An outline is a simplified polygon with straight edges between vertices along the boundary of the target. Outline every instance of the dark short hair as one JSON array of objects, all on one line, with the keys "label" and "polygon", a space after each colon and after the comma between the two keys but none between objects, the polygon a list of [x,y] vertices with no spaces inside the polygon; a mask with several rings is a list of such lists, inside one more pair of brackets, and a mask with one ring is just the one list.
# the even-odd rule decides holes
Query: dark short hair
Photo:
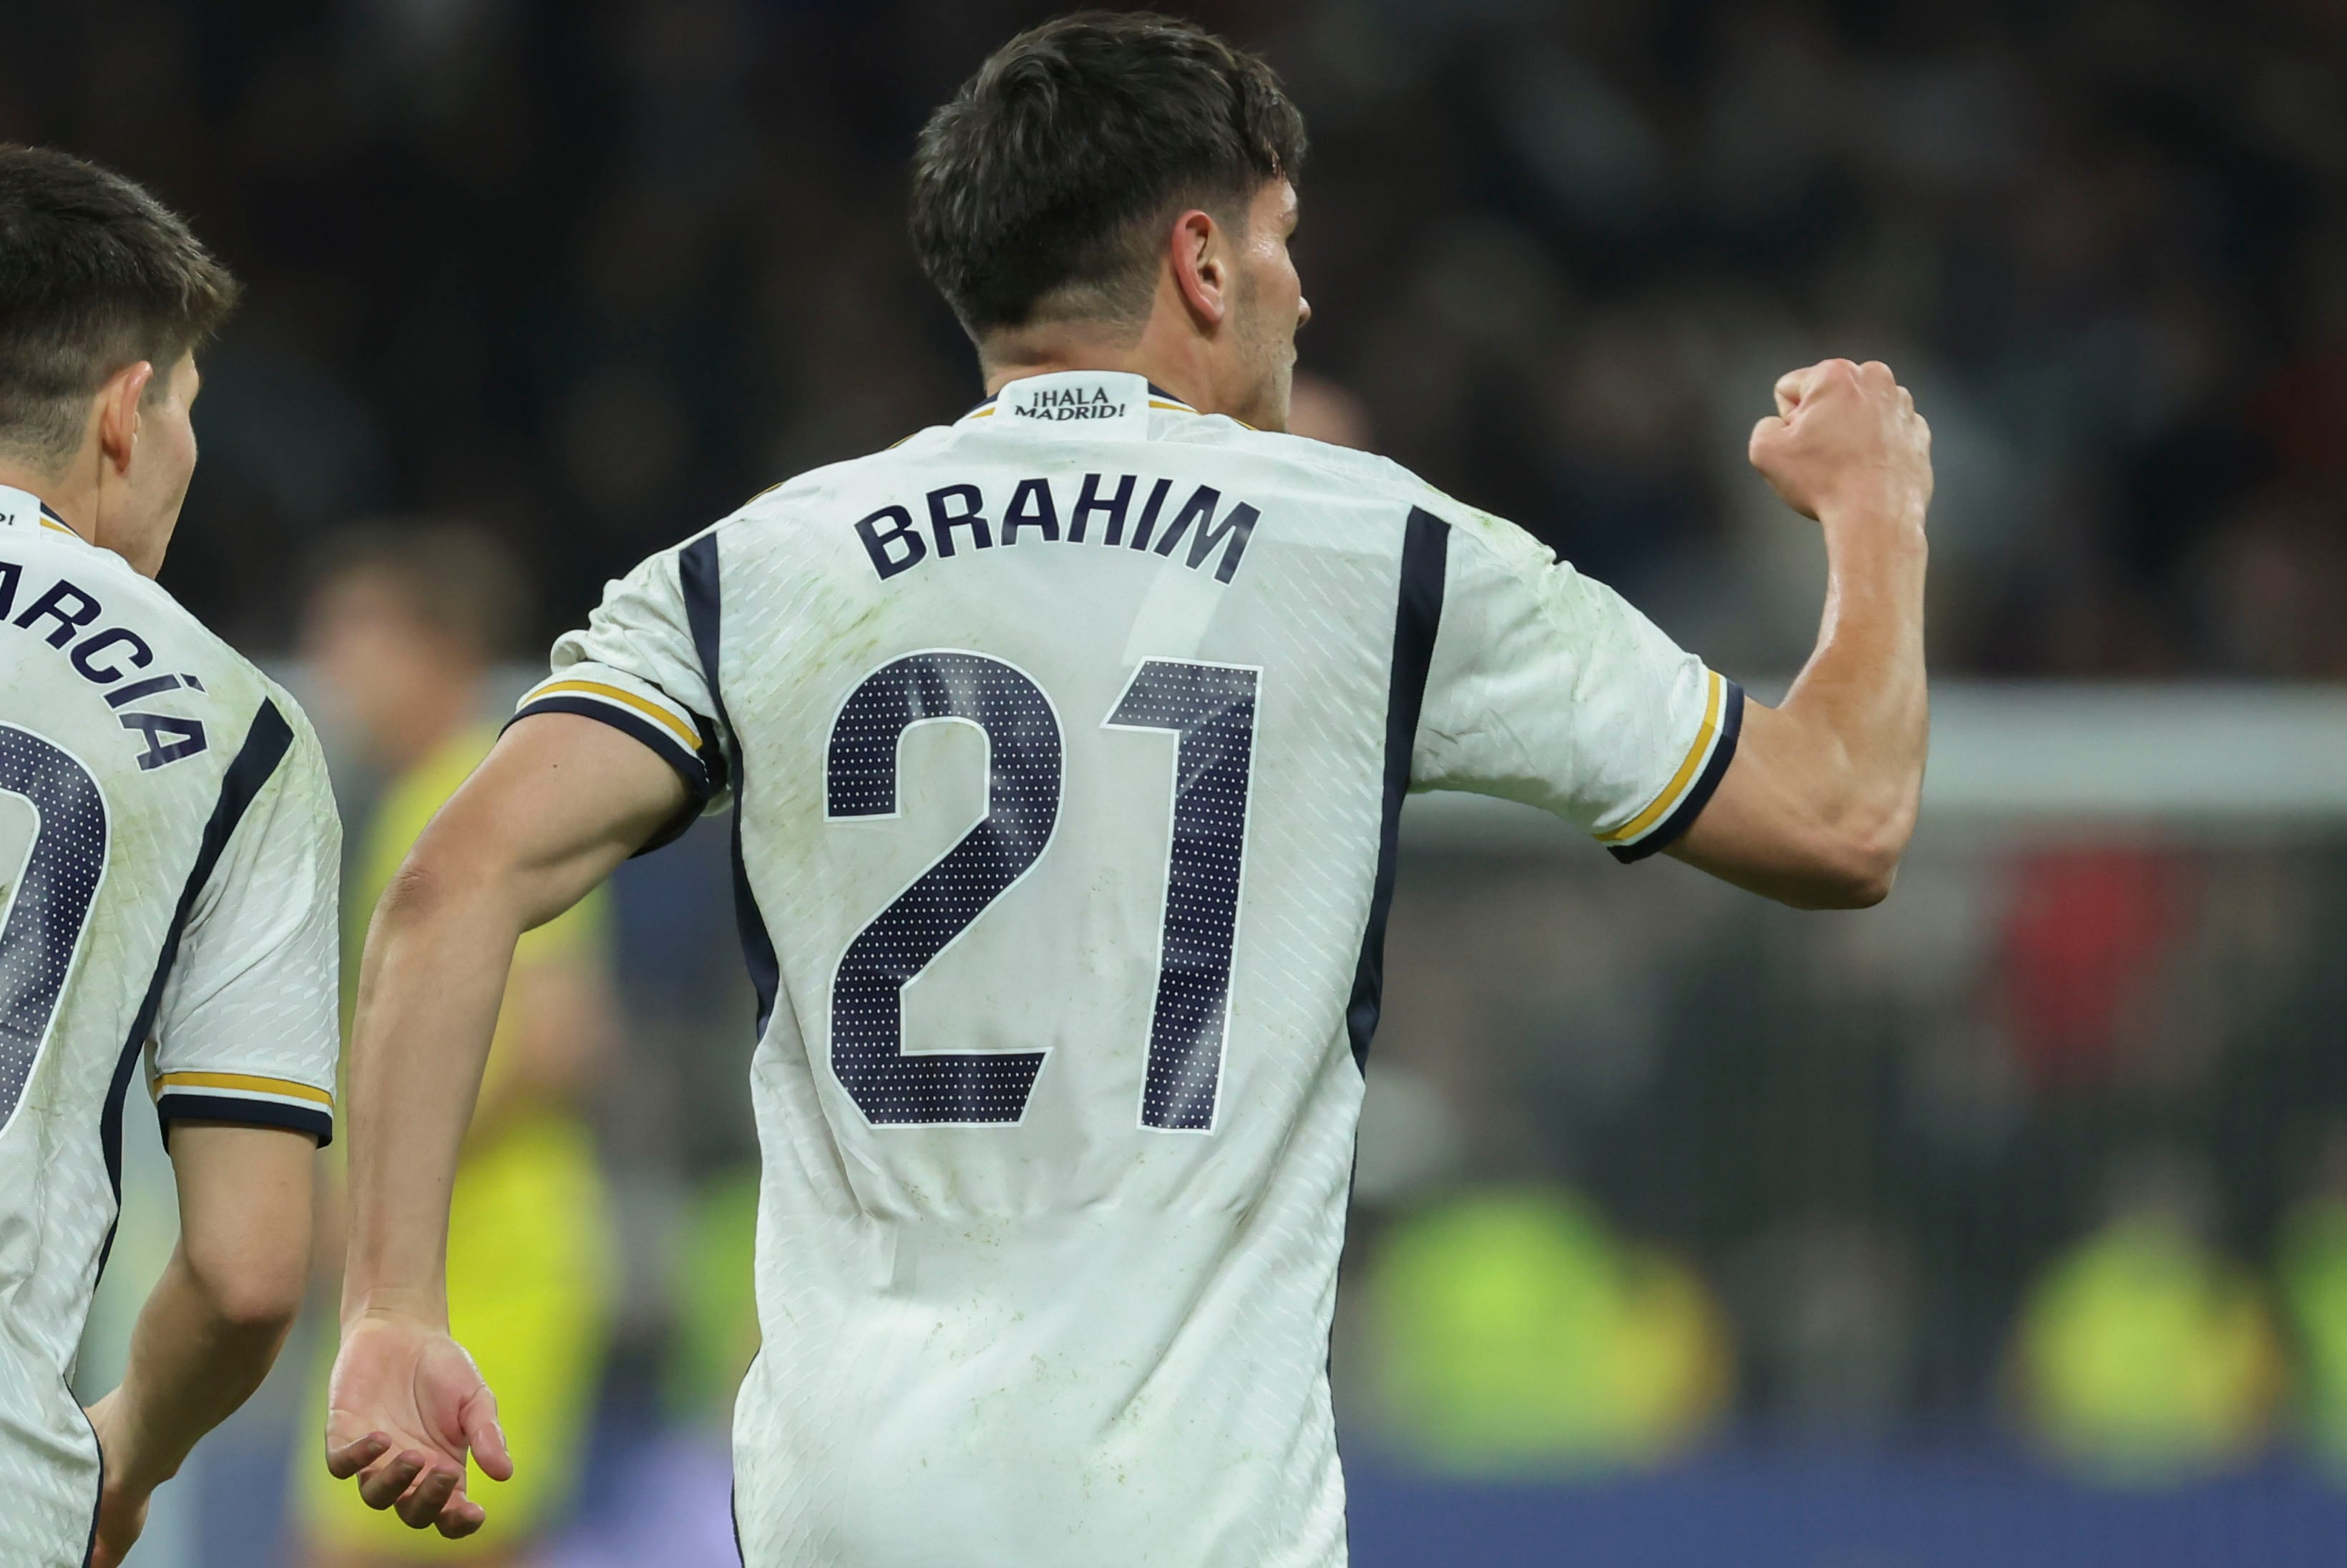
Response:
[{"label": "dark short hair", "polygon": [[237,302],[239,285],[176,216],[134,181],[54,149],[0,144],[0,448],[46,466],[67,461],[82,441],[89,398],[115,372],[143,359],[164,372],[217,330]]},{"label": "dark short hair", "polygon": [[1050,317],[1124,319],[1145,311],[1154,270],[1155,222],[1185,205],[1242,215],[1265,183],[1296,175],[1307,147],[1302,118],[1267,63],[1194,25],[1159,15],[1084,12],[1045,24],[1011,39],[931,117],[920,137],[912,177],[911,237],[922,268],[973,335]]},{"label": "dark short hair", "polygon": [[461,519],[379,519],[353,526],[330,538],[312,561],[312,594],[323,594],[358,579],[389,586],[419,626],[460,643],[486,663],[515,656],[535,630],[531,583],[511,551],[487,529]]}]

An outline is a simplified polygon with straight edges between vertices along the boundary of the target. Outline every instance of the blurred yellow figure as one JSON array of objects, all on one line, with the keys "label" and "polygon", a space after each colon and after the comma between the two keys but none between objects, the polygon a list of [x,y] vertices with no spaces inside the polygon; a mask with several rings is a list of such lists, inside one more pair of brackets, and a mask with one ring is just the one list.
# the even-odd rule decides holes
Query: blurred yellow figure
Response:
[{"label": "blurred yellow figure", "polygon": [[2334,1480],[2347,1480],[2347,1120],[2333,1120],[2318,1139],[2304,1190],[2283,1217],[2277,1237],[2277,1274],[2281,1298],[2293,1330],[2300,1374],[2300,1417],[2315,1458],[2330,1470]]},{"label": "blurred yellow figure", "polygon": [[2283,1222],[2280,1248],[2280,1286],[2296,1331],[2302,1367],[2302,1418],[2316,1457],[2331,1470],[2334,1478],[2347,1476],[2347,1204],[2334,1195],[2321,1195],[2300,1205]]},{"label": "blurred yellow figure", "polygon": [[1658,1460],[1685,1449],[1713,1424],[1732,1391],[1731,1358],[1724,1319],[1698,1278],[1663,1254],[1621,1241],[1577,1197],[1539,1191],[1486,1193],[1452,1201],[1402,1221],[1380,1252],[1370,1281],[1383,1412],[1395,1436],[1431,1463],[1458,1471],[1608,1470]]},{"label": "blurred yellow figure", "polygon": [[[447,1264],[451,1322],[495,1388],[518,1471],[510,1482],[491,1483],[474,1467],[466,1488],[493,1509],[491,1528],[456,1543],[365,1508],[354,1486],[333,1481],[311,1441],[296,1451],[296,1518],[312,1568],[451,1561],[524,1563],[572,1502],[608,1338],[614,1258],[607,1192],[581,1105],[610,1048],[615,1004],[610,982],[607,903],[600,892],[519,941],[479,1102],[455,1186]],[[354,539],[316,587],[304,636],[330,711],[349,721],[387,779],[347,877],[346,987],[354,993],[364,935],[374,907],[415,838],[492,747],[497,729],[484,718],[492,658],[528,616],[518,572],[493,541],[456,527]],[[321,1343],[304,1432],[321,1428],[334,1340]],[[340,1237],[320,1254],[340,1266]]]},{"label": "blurred yellow figure", "polygon": [[762,1342],[754,1296],[754,1243],[760,1176],[754,1166],[723,1173],[701,1186],[684,1215],[671,1288],[677,1313],[673,1350],[668,1359],[667,1393],[672,1413],[721,1433],[730,1431],[735,1396]]},{"label": "blurred yellow figure", "polygon": [[2283,1380],[2280,1344],[2256,1280],[2202,1240],[2189,1222],[2164,1207],[2132,1207],[2055,1261],[2025,1298],[2016,1364],[2022,1394],[2037,1437],[2071,1470],[2112,1485],[2157,1485],[2205,1474],[2253,1456],[2268,1432]]}]

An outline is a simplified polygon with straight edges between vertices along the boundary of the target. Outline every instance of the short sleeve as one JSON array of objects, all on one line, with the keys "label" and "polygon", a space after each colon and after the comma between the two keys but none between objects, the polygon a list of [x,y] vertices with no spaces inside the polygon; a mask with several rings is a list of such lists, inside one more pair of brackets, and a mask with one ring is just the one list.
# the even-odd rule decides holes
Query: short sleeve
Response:
[{"label": "short sleeve", "polygon": [[1460,507],[1451,524],[1440,619],[1414,748],[1411,787],[1485,793],[1536,805],[1579,825],[1625,862],[1654,854],[1677,839],[1700,813],[1733,758],[1742,717],[1742,691],[1680,647],[1613,589],[1577,572],[1513,524]]},{"label": "short sleeve", "polygon": [[257,789],[236,773],[258,756],[251,743],[231,771],[222,809],[232,807],[241,785],[252,790],[190,909],[159,1011],[153,1038],[153,1087],[163,1123],[190,1119],[290,1127],[330,1143],[339,1047],[337,930],[341,829],[322,752],[314,734],[288,698],[279,693],[255,726],[278,722],[277,707],[293,714],[289,742]]},{"label": "short sleeve", "polygon": [[550,675],[522,697],[514,719],[553,711],[588,717],[619,729],[651,748],[677,772],[691,798],[678,820],[643,847],[648,850],[671,840],[702,812],[723,806],[727,797],[727,778],[718,708],[709,689],[686,601],[677,550],[650,557],[625,578],[610,583],[587,627],[563,635],[552,649]]}]

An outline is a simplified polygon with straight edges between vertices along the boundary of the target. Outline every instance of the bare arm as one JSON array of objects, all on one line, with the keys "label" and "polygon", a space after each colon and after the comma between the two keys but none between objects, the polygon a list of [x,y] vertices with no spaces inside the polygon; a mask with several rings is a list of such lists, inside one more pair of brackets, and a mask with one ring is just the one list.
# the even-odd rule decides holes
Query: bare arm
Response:
[{"label": "bare arm", "polygon": [[138,1533],[150,1492],[176,1473],[197,1441],[241,1405],[268,1372],[299,1308],[306,1281],[315,1144],[308,1135],[286,1129],[187,1122],[174,1125],[171,1145],[180,1210],[181,1237],[137,1320],[123,1380],[88,1412],[107,1461],[95,1563],[117,1563]]},{"label": "bare arm", "polygon": [[1747,702],[1738,749],[1713,798],[1671,854],[1740,887],[1803,908],[1864,907],[1887,897],[1915,823],[1928,745],[1928,707],[1923,645],[1924,519],[1932,487],[1929,430],[1885,365],[1833,361],[1783,377],[1776,390],[1779,415],[1761,421],[1751,436],[1750,459],[1790,505],[1821,524],[1829,555],[1829,582],[1818,646],[1780,708]]},{"label": "bare arm", "polygon": [[467,1449],[493,1478],[512,1473],[490,1395],[470,1360],[447,1334],[445,1260],[450,1196],[518,937],[570,907],[671,819],[688,799],[682,781],[658,756],[617,730],[577,715],[543,714],[518,722],[425,831],[377,908],[363,962],[349,1071],[351,1229],[344,1278],[342,1347],[330,1391],[327,1438],[330,1469],[359,1479],[362,1494],[374,1508],[394,1507],[407,1524],[460,1536],[479,1528],[484,1512],[461,1492]]}]

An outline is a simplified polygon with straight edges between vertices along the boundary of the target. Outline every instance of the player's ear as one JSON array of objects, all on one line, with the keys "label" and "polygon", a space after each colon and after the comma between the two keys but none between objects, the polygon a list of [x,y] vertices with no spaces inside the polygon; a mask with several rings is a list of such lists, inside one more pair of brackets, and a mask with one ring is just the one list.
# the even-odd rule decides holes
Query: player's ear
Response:
[{"label": "player's ear", "polygon": [[118,473],[127,472],[134,453],[140,423],[144,395],[153,379],[156,369],[150,361],[138,361],[114,373],[101,387],[97,397],[97,433],[101,457]]},{"label": "player's ear", "polygon": [[1219,225],[1208,212],[1194,209],[1183,212],[1174,222],[1170,239],[1172,268],[1184,303],[1201,330],[1211,331],[1221,325],[1230,312],[1233,279]]}]

